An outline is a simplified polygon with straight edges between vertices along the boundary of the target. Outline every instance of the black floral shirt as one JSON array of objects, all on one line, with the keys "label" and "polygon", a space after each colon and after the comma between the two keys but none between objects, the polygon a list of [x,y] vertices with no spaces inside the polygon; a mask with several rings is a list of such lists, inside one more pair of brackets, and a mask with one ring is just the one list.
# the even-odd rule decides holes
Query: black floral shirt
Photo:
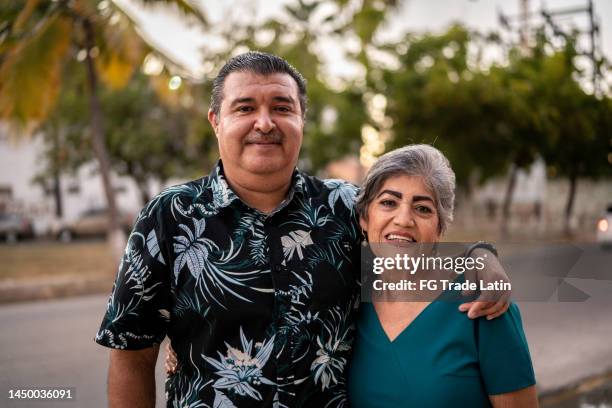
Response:
[{"label": "black floral shirt", "polygon": [[341,180],[320,180],[295,171],[289,196],[272,214],[265,214],[244,204],[227,185],[220,161],[209,176],[165,190],[147,204],[140,214],[128,242],[96,341],[107,347],[130,350],[141,349],[160,343],[167,334],[178,357],[179,369],[165,381],[169,407],[234,407],[257,406],[294,407],[333,407],[347,405],[345,373],[353,338],[354,312],[358,305],[359,255],[357,218],[353,208],[357,188]]}]

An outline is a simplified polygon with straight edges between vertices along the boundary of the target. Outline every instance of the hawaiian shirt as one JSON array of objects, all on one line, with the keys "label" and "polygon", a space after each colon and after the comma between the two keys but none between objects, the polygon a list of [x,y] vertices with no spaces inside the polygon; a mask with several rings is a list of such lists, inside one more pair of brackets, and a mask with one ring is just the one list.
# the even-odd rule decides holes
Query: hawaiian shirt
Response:
[{"label": "hawaiian shirt", "polygon": [[136,350],[159,344],[167,334],[177,355],[179,369],[166,380],[167,405],[174,407],[240,407],[253,406],[298,407],[333,407],[347,405],[345,372],[352,345],[355,312],[359,304],[359,229],[354,207],[356,187],[341,180],[320,180],[295,170],[287,199],[269,215],[247,206],[227,185],[220,161],[208,177],[166,189],[146,205],[139,215],[126,247],[102,324],[95,340],[98,344],[117,349]]}]

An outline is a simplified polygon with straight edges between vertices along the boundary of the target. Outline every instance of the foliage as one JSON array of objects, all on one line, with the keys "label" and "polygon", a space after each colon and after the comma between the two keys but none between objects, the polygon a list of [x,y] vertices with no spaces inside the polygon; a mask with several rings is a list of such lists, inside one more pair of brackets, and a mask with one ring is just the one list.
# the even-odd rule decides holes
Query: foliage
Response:
[{"label": "foliage", "polygon": [[[584,78],[576,63],[575,39],[569,33],[561,44],[550,39],[543,28],[531,49],[507,48],[496,34],[485,36],[456,24],[442,34],[408,33],[398,42],[380,43],[376,35],[387,17],[400,5],[398,1],[365,0],[361,2],[331,0],[287,2],[281,15],[262,22],[244,18],[250,11],[240,10],[217,26],[209,26],[201,13],[184,1],[165,1],[151,3],[174,3],[199,19],[208,34],[224,42],[223,49],[205,48],[204,53],[208,75],[201,84],[186,84],[178,91],[167,91],[168,71],[145,79],[138,69],[145,55],[153,50],[140,39],[130,18],[113,4],[86,0],[71,2],[25,1],[19,9],[13,3],[0,7],[4,23],[0,27],[0,112],[4,117],[44,121],[44,131],[60,150],[48,152],[70,169],[89,159],[88,111],[85,96],[85,71],[75,60],[83,48],[83,34],[75,31],[74,15],[87,15],[96,23],[97,71],[106,85],[100,96],[106,129],[105,140],[114,170],[133,177],[140,186],[153,179],[162,181],[174,176],[187,177],[198,174],[216,158],[215,138],[206,119],[212,77],[229,57],[251,48],[281,55],[296,67],[308,81],[309,104],[300,168],[314,173],[333,160],[360,152],[363,125],[392,133],[385,150],[412,143],[432,143],[450,158],[460,186],[469,190],[475,174],[480,181],[507,173],[509,167],[526,167],[538,154],[557,175],[570,178],[610,176],[612,102],[609,96],[586,93],[580,83]],[[329,42],[354,44],[342,49],[344,60],[359,68],[353,78],[331,78],[328,71],[335,61],[327,61],[322,51]],[[384,121],[373,117],[366,103],[373,95],[385,95]],[[486,65],[482,59],[483,50],[491,47],[502,51],[502,61]],[[381,54],[396,64],[382,63]]]}]

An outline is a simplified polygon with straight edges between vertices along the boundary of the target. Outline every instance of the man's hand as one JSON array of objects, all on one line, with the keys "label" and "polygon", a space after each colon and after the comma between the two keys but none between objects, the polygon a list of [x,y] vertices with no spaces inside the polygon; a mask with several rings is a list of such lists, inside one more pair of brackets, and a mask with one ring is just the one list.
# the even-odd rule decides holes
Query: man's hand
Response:
[{"label": "man's hand", "polygon": [[[498,317],[507,311],[510,305],[511,290],[496,290],[494,291],[481,291],[480,295],[475,301],[464,303],[459,306],[459,310],[463,312],[467,312],[469,318],[473,319],[484,316],[489,320]],[[480,280],[485,284],[503,281],[509,283],[509,279],[503,267],[495,254],[484,248],[475,248],[470,255],[473,259],[479,257],[483,259],[485,267],[479,271],[476,269],[466,271],[466,278],[473,282],[477,282],[480,287]],[[469,292],[464,291],[463,294],[469,297]]]},{"label": "man's hand", "polygon": [[165,366],[166,374],[171,375],[175,373],[178,367],[178,361],[177,356],[171,346],[171,342],[167,342],[165,350],[166,351]]},{"label": "man's hand", "polygon": [[475,301],[462,304],[458,307],[461,312],[468,312],[467,314],[469,318],[473,319],[484,316],[489,320],[496,318],[500,316],[507,311],[510,305],[508,298],[501,299],[497,302],[483,301]]},{"label": "man's hand", "polygon": [[141,350],[111,350],[108,381],[108,399],[110,408],[153,408],[155,405],[155,366],[159,349],[159,345],[153,347]]}]

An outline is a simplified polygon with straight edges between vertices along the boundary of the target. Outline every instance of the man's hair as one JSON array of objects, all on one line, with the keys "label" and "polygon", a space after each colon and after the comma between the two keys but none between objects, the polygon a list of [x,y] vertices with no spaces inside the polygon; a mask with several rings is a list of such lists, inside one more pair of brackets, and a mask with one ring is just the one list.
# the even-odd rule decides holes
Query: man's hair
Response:
[{"label": "man's hair", "polygon": [[213,84],[210,109],[218,116],[220,112],[221,105],[223,98],[223,88],[226,77],[233,72],[250,72],[264,76],[270,75],[278,73],[290,75],[296,82],[298,89],[298,95],[302,116],[305,116],[307,106],[306,81],[302,75],[295,68],[282,58],[271,54],[255,51],[250,51],[232,58],[223,66],[214,80]]}]

